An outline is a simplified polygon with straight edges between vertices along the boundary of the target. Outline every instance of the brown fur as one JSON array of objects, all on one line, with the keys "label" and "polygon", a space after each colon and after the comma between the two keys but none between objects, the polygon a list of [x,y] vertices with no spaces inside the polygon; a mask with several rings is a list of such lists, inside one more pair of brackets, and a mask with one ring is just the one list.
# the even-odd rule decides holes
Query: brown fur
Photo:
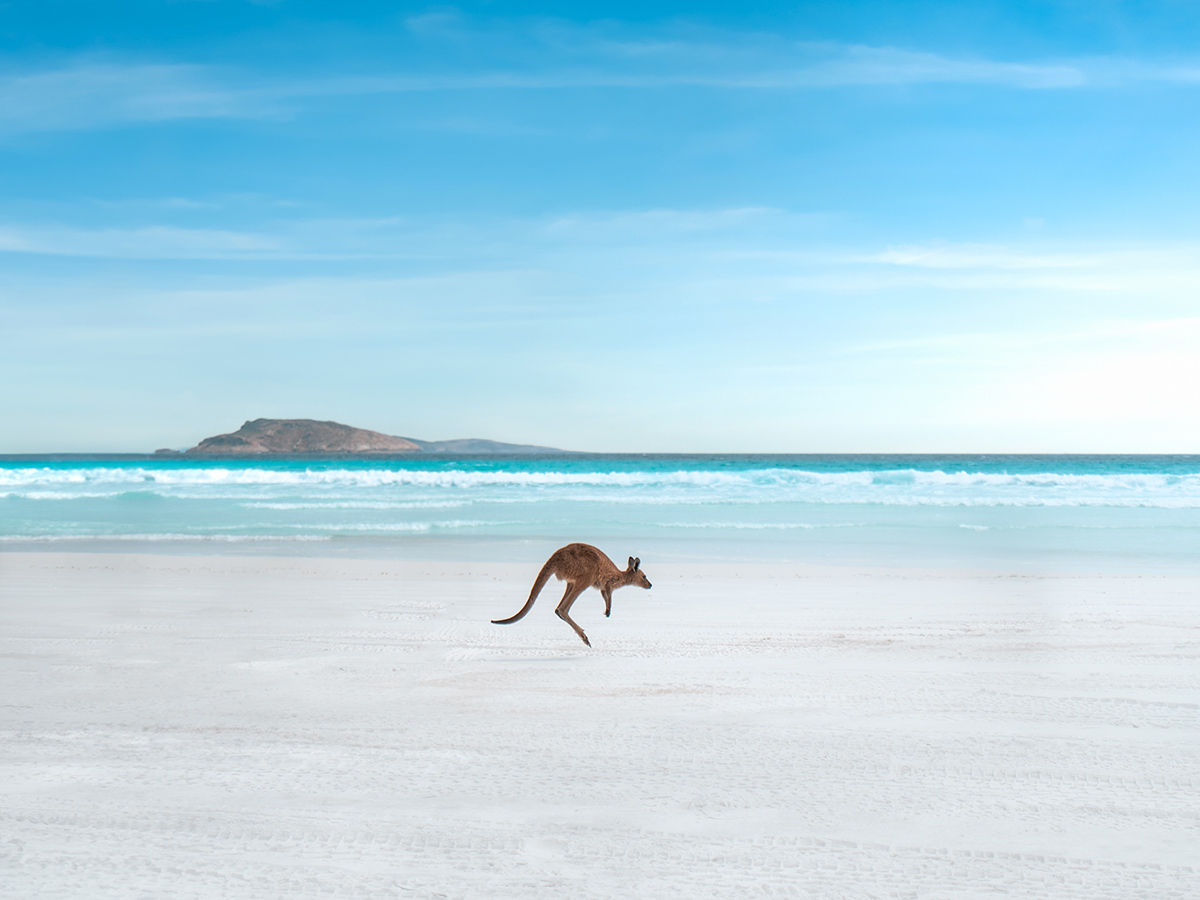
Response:
[{"label": "brown fur", "polygon": [[611,614],[612,590],[631,584],[648,590],[652,585],[640,569],[640,559],[630,557],[627,570],[622,571],[602,552],[594,546],[581,543],[572,543],[554,552],[541,570],[523,607],[511,617],[499,620],[492,620],[494,624],[508,624],[518,621],[526,615],[551,575],[567,583],[566,591],[556,609],[556,614],[569,624],[586,645],[591,645],[582,628],[568,616],[570,608],[583,591],[590,587],[599,589],[605,601],[605,617]]}]

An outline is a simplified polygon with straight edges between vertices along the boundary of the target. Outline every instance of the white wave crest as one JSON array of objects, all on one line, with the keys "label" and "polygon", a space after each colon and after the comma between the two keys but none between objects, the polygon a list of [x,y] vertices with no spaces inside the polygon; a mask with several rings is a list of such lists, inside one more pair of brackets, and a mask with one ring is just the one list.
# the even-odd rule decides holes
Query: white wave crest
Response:
[{"label": "white wave crest", "polygon": [[656,527],[667,528],[698,529],[770,530],[812,530],[830,528],[842,528],[855,527],[853,523],[829,523],[825,524],[803,523],[772,523],[750,522],[687,522],[655,523]]},{"label": "white wave crest", "polygon": [[234,543],[239,542],[317,542],[330,540],[329,536],[317,535],[237,535],[223,534],[201,535],[180,533],[142,534],[109,534],[97,533],[46,535],[48,534],[26,535],[17,534],[0,536],[0,542],[15,543],[35,542],[106,541],[158,542],[167,541],[193,541]]},{"label": "white wave crest", "polygon": [[434,530],[448,530],[487,527],[496,527],[521,523],[481,520],[448,520],[434,522],[364,523],[360,522],[342,523],[325,523],[317,524],[297,523],[287,524],[282,527],[314,531],[349,532],[426,532]]},{"label": "white wave crest", "polygon": [[442,509],[459,508],[470,505],[471,501],[461,500],[459,501],[425,501],[403,502],[367,501],[261,502],[263,501],[239,503],[240,507],[250,509],[265,509],[283,511],[330,509],[347,510],[395,510],[418,509]]},{"label": "white wave crest", "polygon": [[308,509],[369,510],[433,509],[484,503],[539,503],[545,501],[655,505],[736,504],[874,504],[887,506],[982,507],[1068,507],[1079,506],[1182,509],[1200,508],[1200,472],[1173,474],[1147,472],[1068,473],[1064,472],[1009,473],[904,469],[825,472],[773,466],[726,471],[697,468],[672,470],[576,471],[565,465],[561,470],[469,469],[424,470],[395,467],[305,469],[217,466],[180,468],[142,466],[30,467],[0,468],[0,498],[19,500],[120,499],[235,500],[245,507],[283,512]]},{"label": "white wave crest", "polygon": [[295,471],[258,468],[235,469],[222,467],[187,469],[155,469],[147,467],[95,467],[66,470],[47,467],[0,469],[0,487],[24,487],[102,483],[116,485],[272,485],[368,487],[407,485],[424,487],[472,488],[486,486],[538,486],[591,485],[607,487],[683,484],[703,486],[750,483],[744,475],[706,471],[648,472],[544,472],[443,470],[439,471],[396,469],[339,469]]}]

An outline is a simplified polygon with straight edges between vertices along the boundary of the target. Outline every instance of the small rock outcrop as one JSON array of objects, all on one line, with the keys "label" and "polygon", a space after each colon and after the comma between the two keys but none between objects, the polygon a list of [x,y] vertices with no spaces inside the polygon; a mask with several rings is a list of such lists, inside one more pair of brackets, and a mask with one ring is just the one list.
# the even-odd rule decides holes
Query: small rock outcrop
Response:
[{"label": "small rock outcrop", "polygon": [[238,431],[207,438],[185,453],[190,456],[236,456],[278,454],[375,454],[420,451],[420,445],[407,439],[349,426],[334,422],[302,419],[260,419],[245,422]]}]

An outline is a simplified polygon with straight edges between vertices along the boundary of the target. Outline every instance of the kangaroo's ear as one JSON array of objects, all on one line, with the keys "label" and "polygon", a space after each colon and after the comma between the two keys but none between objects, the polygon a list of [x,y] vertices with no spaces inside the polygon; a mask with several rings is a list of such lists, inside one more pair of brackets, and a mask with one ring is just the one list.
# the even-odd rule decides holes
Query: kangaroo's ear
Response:
[{"label": "kangaroo's ear", "polygon": [[632,557],[628,557],[628,567],[632,570],[636,570],[637,566],[637,561]]},{"label": "kangaroo's ear", "polygon": [[640,558],[633,558],[633,567],[636,571],[640,566]]}]

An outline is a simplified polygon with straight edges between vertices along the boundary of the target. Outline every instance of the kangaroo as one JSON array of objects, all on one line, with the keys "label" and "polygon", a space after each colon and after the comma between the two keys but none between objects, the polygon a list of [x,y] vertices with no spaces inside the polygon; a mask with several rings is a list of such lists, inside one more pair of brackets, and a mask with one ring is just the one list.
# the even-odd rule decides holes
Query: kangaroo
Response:
[{"label": "kangaroo", "polygon": [[572,543],[554,552],[542,568],[535,581],[527,601],[517,613],[506,619],[492,620],[493,624],[509,624],[518,621],[527,614],[552,574],[568,585],[555,613],[569,625],[589,648],[590,642],[583,630],[569,615],[569,610],[579,596],[590,586],[599,589],[605,601],[605,617],[610,616],[613,590],[626,585],[636,585],[648,590],[652,585],[640,568],[640,558],[629,557],[627,570],[622,571],[600,550],[588,544]]}]

